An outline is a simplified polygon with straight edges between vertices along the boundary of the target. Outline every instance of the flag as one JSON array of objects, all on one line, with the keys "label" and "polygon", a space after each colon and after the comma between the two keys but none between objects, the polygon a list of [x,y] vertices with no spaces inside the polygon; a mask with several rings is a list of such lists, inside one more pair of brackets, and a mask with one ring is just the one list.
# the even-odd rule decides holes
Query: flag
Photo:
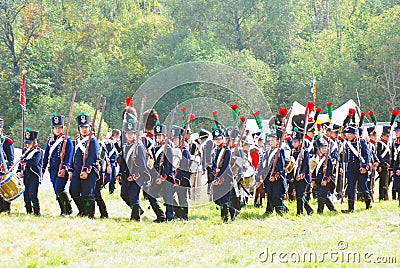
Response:
[{"label": "flag", "polygon": [[25,111],[26,107],[26,99],[25,92],[26,94],[25,87],[25,78],[26,70],[24,70],[22,75],[20,87],[20,104],[23,110],[24,109]]},{"label": "flag", "polygon": [[310,87],[310,90],[313,95],[316,94],[317,90],[315,78],[313,73],[312,80]]}]

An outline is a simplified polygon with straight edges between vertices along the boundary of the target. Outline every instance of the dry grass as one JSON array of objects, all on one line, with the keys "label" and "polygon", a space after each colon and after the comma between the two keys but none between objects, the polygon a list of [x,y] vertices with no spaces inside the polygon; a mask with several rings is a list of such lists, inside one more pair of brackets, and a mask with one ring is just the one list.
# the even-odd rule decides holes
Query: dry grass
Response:
[{"label": "dry grass", "polygon": [[[373,262],[376,257],[396,257],[396,261],[400,263],[400,219],[398,203],[394,201],[375,203],[372,210],[366,212],[362,203],[356,202],[356,212],[349,215],[327,212],[323,215],[295,217],[295,203],[289,203],[290,213],[282,217],[274,215],[267,217],[263,216],[264,209],[245,207],[235,223],[223,224],[220,219],[218,210],[211,204],[190,209],[190,222],[176,222],[159,224],[151,223],[155,217],[152,211],[148,210],[146,200],[141,205],[147,210],[140,223],[128,222],[130,210],[116,194],[110,195],[104,190],[104,195],[111,219],[93,220],[72,217],[66,218],[57,216],[59,212],[53,193],[48,190],[41,190],[40,195],[43,217],[28,216],[24,214],[23,199],[19,198],[13,203],[11,215],[0,215],[2,230],[0,234],[1,248],[1,267],[41,267],[56,266],[79,267],[123,267],[168,266],[213,267],[244,266],[287,265],[282,262],[296,260],[296,255],[311,251],[318,255],[318,259],[301,263],[308,266],[353,266],[353,258],[333,260],[326,255],[323,262],[319,263],[324,252],[331,253],[346,253],[373,254],[369,257]],[[349,247],[342,251],[338,249],[338,241],[345,241]],[[269,254],[266,262],[261,262],[259,257],[265,258],[262,252]],[[277,258],[279,253],[288,255]],[[361,263],[365,266],[365,259],[361,259]],[[317,207],[314,200],[312,206]],[[336,206],[340,209],[346,206]]]}]

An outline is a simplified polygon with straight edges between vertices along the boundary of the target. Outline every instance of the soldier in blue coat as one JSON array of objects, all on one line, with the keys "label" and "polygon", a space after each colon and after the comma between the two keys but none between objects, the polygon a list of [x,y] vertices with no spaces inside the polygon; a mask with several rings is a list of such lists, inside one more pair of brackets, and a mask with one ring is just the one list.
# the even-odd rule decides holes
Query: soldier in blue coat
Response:
[{"label": "soldier in blue coat", "polygon": [[350,124],[346,129],[346,135],[347,141],[345,145],[345,162],[347,166],[346,171],[346,175],[348,182],[348,210],[342,210],[343,214],[344,213],[354,212],[355,188],[357,180],[361,191],[363,194],[366,205],[366,209],[371,209],[371,198],[367,183],[368,176],[368,172],[367,172],[371,165],[371,159],[369,150],[366,141],[355,135],[358,133],[358,125]]},{"label": "soldier in blue coat", "polygon": [[379,160],[379,165],[378,169],[379,177],[379,200],[389,200],[388,194],[389,180],[389,176],[388,169],[390,168],[391,150],[389,142],[390,126],[383,126],[383,129],[380,140],[377,143],[377,156]]},{"label": "soldier in blue coat", "polygon": [[[43,162],[43,168],[42,173],[43,175],[47,167],[49,171],[51,180],[55,194],[61,210],[61,215],[68,215],[72,214],[72,209],[68,195],[65,189],[68,179],[68,170],[71,165],[74,150],[71,137],[67,137],[66,141],[64,132],[63,134],[64,122],[64,116],[62,115],[53,114],[51,118],[52,130],[54,135],[49,137],[46,144]],[[62,149],[64,145],[64,141],[66,144],[62,166],[61,164],[60,166]]]},{"label": "soldier in blue coat", "polygon": [[[3,126],[4,124],[3,119],[0,118],[0,172],[0,176],[6,174],[8,168],[9,168],[13,165],[14,161],[14,141],[8,137],[4,135],[3,134]],[[9,213],[10,211],[10,205],[11,203],[5,200],[0,196],[0,213],[5,212]]]},{"label": "soldier in blue coat", "polygon": [[[175,173],[173,167],[172,162],[174,158],[173,153],[173,145],[165,139],[167,131],[166,126],[159,124],[158,122],[154,128],[156,137],[157,145],[152,149],[153,157],[155,161],[154,166],[158,173],[155,181],[155,185],[160,185],[163,198],[165,203],[166,209],[166,220],[171,222],[174,218],[174,202],[173,198],[174,192],[174,179]],[[154,187],[150,195],[154,197],[158,190],[156,189],[159,187]]]},{"label": "soldier in blue coat", "polygon": [[328,153],[328,142],[323,138],[315,139],[314,146],[316,149],[316,153],[311,161],[315,163],[314,168],[312,171],[312,180],[315,181],[318,190],[317,192],[318,204],[317,213],[322,215],[325,204],[330,211],[336,211],[332,202],[329,198],[331,191],[335,188],[333,172],[333,168],[332,159]]},{"label": "soldier in blue coat", "polygon": [[398,197],[399,203],[399,207],[400,205],[400,122],[396,122],[396,126],[394,128],[396,138],[393,142],[392,144],[391,157],[391,161],[389,170],[391,174],[393,177],[393,190],[396,195],[396,192],[399,193]]},{"label": "soldier in blue coat", "polygon": [[296,194],[297,206],[297,216],[303,214],[303,207],[306,210],[308,215],[313,214],[313,210],[308,203],[305,197],[306,186],[311,183],[310,172],[310,168],[309,164],[310,158],[307,149],[302,146],[303,133],[299,132],[297,128],[294,128],[292,139],[293,148],[292,151],[292,155],[298,165],[295,168],[291,173],[287,174],[289,182],[292,177]]},{"label": "soldier in blue coat", "polygon": [[[100,146],[95,136],[89,133],[94,130],[91,129],[90,116],[84,112],[76,118],[80,135],[75,141],[75,149],[72,164],[68,174],[71,181],[69,191],[79,211],[78,216],[87,216],[90,218],[94,218],[95,208],[95,193],[96,181],[99,176],[99,172],[97,168],[97,161]],[[88,154],[85,154],[88,142],[90,142]],[[91,136],[91,140],[89,141],[89,136]]]},{"label": "soldier in blue coat", "polygon": [[234,181],[231,166],[231,162],[232,154],[230,149],[225,143],[224,130],[219,126],[215,126],[212,133],[214,141],[216,146],[213,159],[211,172],[213,176],[212,187],[212,192],[214,203],[221,207],[221,217],[224,223],[229,220],[229,213],[232,221],[235,221],[238,211],[231,205],[230,200]]},{"label": "soldier in blue coat", "polygon": [[43,158],[42,149],[38,147],[37,141],[39,132],[31,130],[28,127],[25,132],[25,139],[24,143],[28,146],[23,149],[22,153],[22,157],[20,163],[18,171],[20,178],[22,178],[25,186],[24,199],[27,214],[32,214],[32,209],[35,216],[40,216],[40,207],[39,203],[38,194],[39,183],[41,183]]},{"label": "soldier in blue coat", "polygon": [[112,133],[112,136],[107,140],[104,143],[106,150],[107,155],[108,163],[107,163],[110,168],[109,172],[107,171],[105,175],[106,175],[105,181],[104,184],[105,186],[108,182],[109,184],[109,194],[113,194],[115,190],[116,176],[116,168],[117,158],[118,156],[121,152],[120,143],[120,139],[121,131],[117,129],[113,129],[111,133]]},{"label": "soldier in blue coat", "polygon": [[123,129],[125,133],[125,137],[127,142],[123,145],[122,156],[120,159],[120,172],[117,177],[117,179],[121,184],[121,197],[132,210],[130,219],[139,222],[143,211],[140,207],[140,200],[139,196],[141,187],[150,181],[150,174],[146,165],[146,150],[141,140],[136,140],[136,133],[138,130],[138,123],[136,117],[132,117],[123,123]]},{"label": "soldier in blue coat", "polygon": [[191,186],[190,181],[189,163],[190,159],[190,153],[188,149],[187,145],[183,139],[185,130],[181,127],[177,126],[172,126],[173,150],[177,152],[174,155],[174,159],[173,163],[177,166],[175,167],[174,187],[174,191],[177,195],[179,204],[175,203],[174,210],[176,220],[177,219],[188,220],[188,192]]},{"label": "soldier in blue coat", "polygon": [[[285,153],[283,148],[279,148],[279,140],[282,139],[283,132],[279,128],[275,128],[271,130],[269,137],[271,147],[270,152],[267,152],[268,156],[267,163],[266,162],[262,170],[258,172],[265,176],[264,183],[264,188],[266,189],[267,197],[267,203],[266,214],[268,215],[272,214],[274,209],[280,216],[287,212],[287,209],[283,202],[283,200],[286,190],[287,186],[286,181],[286,176],[284,168],[285,164]],[[275,162],[276,157],[277,161]]]}]

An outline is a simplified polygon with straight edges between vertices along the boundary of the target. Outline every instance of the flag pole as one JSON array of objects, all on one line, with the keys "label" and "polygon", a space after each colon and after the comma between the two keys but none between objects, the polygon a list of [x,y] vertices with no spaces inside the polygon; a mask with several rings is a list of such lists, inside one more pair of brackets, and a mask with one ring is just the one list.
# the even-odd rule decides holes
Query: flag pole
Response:
[{"label": "flag pole", "polygon": [[[313,71],[312,75],[311,90],[312,96],[313,94],[313,100],[315,104],[316,102],[316,96],[317,90],[315,78],[314,73]],[[314,113],[316,110],[316,104],[314,107]]]},{"label": "flag pole", "polygon": [[25,134],[24,136],[25,126],[25,117],[26,101],[26,97],[25,92],[26,94],[25,81],[25,76],[27,72],[27,70],[23,70],[22,73],[22,75],[20,87],[20,104],[22,108],[22,125],[21,144],[21,149],[25,148],[24,147],[24,142]]}]

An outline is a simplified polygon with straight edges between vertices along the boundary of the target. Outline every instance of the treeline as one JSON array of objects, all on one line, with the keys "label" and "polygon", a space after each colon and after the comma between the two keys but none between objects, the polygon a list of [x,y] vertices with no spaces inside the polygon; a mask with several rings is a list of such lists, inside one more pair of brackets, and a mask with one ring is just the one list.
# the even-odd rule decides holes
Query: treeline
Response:
[{"label": "treeline", "polygon": [[[263,92],[274,112],[281,106],[288,106],[295,100],[304,104],[312,97],[310,90],[311,77],[314,72],[317,85],[317,106],[324,107],[326,101],[332,101],[337,107],[350,98],[357,101],[356,88],[358,93],[362,110],[374,109],[378,120],[388,120],[391,109],[399,107],[400,59],[400,2],[393,0],[301,0],[295,1],[268,0],[166,0],[162,1],[102,0],[93,1],[83,0],[9,0],[0,2],[0,108],[0,117],[4,118],[6,130],[16,137],[20,137],[21,109],[18,104],[20,76],[23,69],[27,69],[27,98],[26,125],[38,129],[43,133],[41,143],[50,132],[49,118],[53,112],[67,114],[73,90],[77,92],[77,114],[84,110],[89,111],[94,108],[98,93],[108,98],[104,118],[109,127],[121,127],[121,111],[124,106],[125,97],[131,96],[144,81],[156,72],[179,63],[194,61],[212,61],[229,65],[243,72],[254,81]],[[223,99],[217,88],[202,84],[184,86],[173,91],[155,106],[161,115],[173,107],[178,96],[182,101],[201,95]],[[229,96],[234,102],[236,96]]]}]

